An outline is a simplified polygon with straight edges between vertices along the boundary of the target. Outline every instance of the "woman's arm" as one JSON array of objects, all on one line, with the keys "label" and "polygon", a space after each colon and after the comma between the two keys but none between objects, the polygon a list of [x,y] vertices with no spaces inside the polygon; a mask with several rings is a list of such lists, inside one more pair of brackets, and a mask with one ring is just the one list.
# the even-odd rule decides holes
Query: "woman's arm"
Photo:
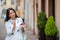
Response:
[{"label": "woman's arm", "polygon": [[22,32],[26,31],[24,29],[26,25],[23,21],[24,20],[20,20],[22,21],[20,25]]},{"label": "woman's arm", "polygon": [[24,24],[22,25],[20,25],[22,32],[26,31],[24,29],[26,25]]},{"label": "woman's arm", "polygon": [[25,27],[26,26],[22,24],[24,24],[22,19],[20,18],[18,18],[20,26],[20,28],[22,31],[23,32]]},{"label": "woman's arm", "polygon": [[6,22],[5,25],[7,34],[11,34],[10,35],[13,33],[14,33],[15,28],[14,24],[12,24],[8,22]]}]

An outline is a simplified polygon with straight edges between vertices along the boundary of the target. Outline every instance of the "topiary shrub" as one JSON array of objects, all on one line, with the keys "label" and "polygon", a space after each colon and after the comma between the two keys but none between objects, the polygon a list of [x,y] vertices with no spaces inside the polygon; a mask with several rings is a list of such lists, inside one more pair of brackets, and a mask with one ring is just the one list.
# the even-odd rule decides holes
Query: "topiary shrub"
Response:
[{"label": "topiary shrub", "polygon": [[37,24],[38,30],[39,30],[45,27],[45,25],[47,21],[47,19],[45,13],[41,12],[40,12],[37,18]]},{"label": "topiary shrub", "polygon": [[48,19],[45,29],[45,35],[51,37],[51,36],[55,36],[56,35],[58,31],[56,25],[54,21],[53,16],[50,16]]},{"label": "topiary shrub", "polygon": [[37,19],[37,24],[38,30],[39,40],[46,40],[44,31],[47,20],[45,13],[41,12],[40,12]]}]

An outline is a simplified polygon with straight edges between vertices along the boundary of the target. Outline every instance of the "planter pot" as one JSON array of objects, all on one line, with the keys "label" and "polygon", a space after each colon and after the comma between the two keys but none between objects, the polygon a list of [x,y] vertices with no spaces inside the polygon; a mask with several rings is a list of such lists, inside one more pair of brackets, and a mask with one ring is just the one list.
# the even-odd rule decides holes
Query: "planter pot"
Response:
[{"label": "planter pot", "polygon": [[46,40],[46,37],[44,32],[44,28],[42,29],[40,29],[39,34],[39,40]]},{"label": "planter pot", "polygon": [[52,36],[50,37],[46,37],[46,40],[57,40],[57,36]]}]

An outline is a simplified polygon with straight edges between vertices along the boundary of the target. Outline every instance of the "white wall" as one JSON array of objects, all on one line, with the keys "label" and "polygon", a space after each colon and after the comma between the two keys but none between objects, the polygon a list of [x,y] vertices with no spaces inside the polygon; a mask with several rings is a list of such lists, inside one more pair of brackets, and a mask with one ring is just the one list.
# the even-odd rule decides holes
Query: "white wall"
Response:
[{"label": "white wall", "polygon": [[29,25],[33,31],[33,26],[34,28],[33,23],[33,18],[34,20],[33,15],[33,9],[32,2],[33,1],[29,0]]},{"label": "white wall", "polygon": [[[57,25],[59,32],[59,38],[60,38],[60,0],[55,0],[55,21],[56,21],[56,25]],[[59,40],[60,40],[60,39]]]},{"label": "white wall", "polygon": [[33,29],[33,7],[32,0],[25,0],[25,20],[27,24],[29,27],[29,28]]},{"label": "white wall", "polygon": [[29,5],[28,0],[25,0],[25,11],[24,9],[25,13],[25,21],[28,26],[29,24]]}]

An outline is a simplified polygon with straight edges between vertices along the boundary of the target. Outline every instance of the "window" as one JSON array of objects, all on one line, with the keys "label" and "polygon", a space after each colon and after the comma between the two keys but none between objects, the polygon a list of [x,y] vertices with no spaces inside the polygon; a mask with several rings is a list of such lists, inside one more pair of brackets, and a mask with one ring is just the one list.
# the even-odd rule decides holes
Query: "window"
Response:
[{"label": "window", "polygon": [[1,0],[2,4],[6,4],[6,0]]},{"label": "window", "polygon": [[11,0],[11,4],[14,4],[14,0]]},{"label": "window", "polygon": [[6,10],[4,9],[3,8],[1,18],[4,18],[5,20],[6,16]]},{"label": "window", "polygon": [[0,1],[2,2],[3,0]]},{"label": "window", "polygon": [[2,14],[6,14],[6,10],[4,8],[2,11]]}]

